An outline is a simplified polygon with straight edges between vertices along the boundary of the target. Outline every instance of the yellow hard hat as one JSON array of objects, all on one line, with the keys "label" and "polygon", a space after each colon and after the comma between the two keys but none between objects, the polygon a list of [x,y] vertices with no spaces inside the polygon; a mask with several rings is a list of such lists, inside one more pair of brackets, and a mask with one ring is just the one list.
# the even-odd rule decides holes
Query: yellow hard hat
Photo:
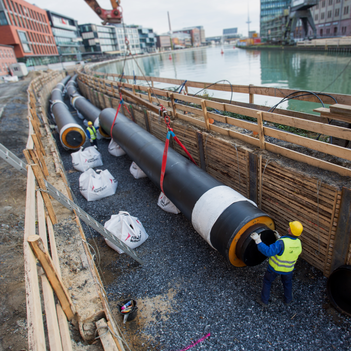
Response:
[{"label": "yellow hard hat", "polygon": [[92,122],[90,121],[88,121],[88,125],[91,126],[92,124]]},{"label": "yellow hard hat", "polygon": [[292,221],[294,222],[289,222],[289,225],[291,232],[294,236],[300,236],[303,231],[303,227],[301,223],[298,221]]}]

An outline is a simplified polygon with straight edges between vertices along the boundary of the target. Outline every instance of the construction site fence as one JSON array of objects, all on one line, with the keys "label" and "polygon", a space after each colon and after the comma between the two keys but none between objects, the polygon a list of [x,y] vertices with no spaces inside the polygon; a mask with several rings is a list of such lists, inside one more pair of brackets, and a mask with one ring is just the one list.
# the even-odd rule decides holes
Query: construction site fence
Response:
[{"label": "construction site fence", "polygon": [[[26,171],[23,167],[22,173],[27,173],[27,190],[25,212],[24,257],[27,319],[28,331],[28,350],[73,350],[71,337],[69,329],[69,322],[79,324],[74,305],[61,275],[60,264],[55,239],[54,225],[57,221],[55,210],[45,185],[45,181],[49,176],[49,169],[54,169],[56,174],[62,178],[67,196],[72,200],[71,192],[58,151],[57,146],[52,134],[47,116],[50,95],[52,90],[64,77],[66,73],[56,71],[47,73],[41,72],[39,76],[31,81],[27,91],[28,95],[28,110],[29,132],[26,148],[23,152],[27,162]],[[102,292],[103,285],[88,246],[79,218],[76,216],[76,222],[82,237],[82,241],[92,277],[95,281],[97,288],[102,290],[98,293],[102,301],[103,309],[103,318],[96,322],[102,344],[104,349],[124,351],[123,345],[118,338],[118,333],[111,313],[106,295]],[[55,166],[48,167],[48,161]],[[38,261],[42,268],[38,269]]]},{"label": "construction site fence", "polygon": [[[274,218],[278,231],[285,234],[289,221],[299,219],[304,225],[302,257],[328,277],[336,268],[343,264],[351,264],[350,230],[346,217],[349,211],[350,188],[331,185],[314,175],[296,171],[278,161],[280,156],[339,174],[349,181],[351,174],[351,169],[311,156],[266,141],[265,135],[351,161],[351,150],[347,148],[293,134],[269,126],[267,122],[299,128],[321,134],[351,140],[351,129],[328,124],[328,117],[291,111],[279,110],[272,113],[265,107],[254,105],[254,94],[283,97],[293,92],[293,90],[250,86],[233,86],[233,91],[249,94],[250,104],[209,99],[176,93],[152,87],[155,81],[181,86],[182,80],[146,77],[150,85],[133,84],[135,77],[124,75],[122,83],[118,75],[95,72],[91,74],[78,72],[78,83],[81,93],[96,106],[100,108],[119,108],[121,93],[124,103],[122,108],[126,116],[162,141],[166,140],[167,128],[159,106],[163,105],[171,119],[171,125],[175,134],[182,142],[200,167],[215,178],[257,203],[260,208]],[[334,94],[338,102],[351,106],[351,95]],[[193,82],[188,81],[185,86],[203,88],[209,83]],[[230,92],[230,86],[223,84],[216,84],[210,88]],[[240,118],[230,117],[229,113],[250,117],[250,121]],[[316,97],[312,95],[301,98],[308,101],[317,101]],[[174,142],[174,149],[185,156],[184,151]],[[331,98],[323,96],[324,103],[336,103]],[[136,77],[136,80],[145,81],[145,77]],[[223,122],[216,125],[213,121]]]}]

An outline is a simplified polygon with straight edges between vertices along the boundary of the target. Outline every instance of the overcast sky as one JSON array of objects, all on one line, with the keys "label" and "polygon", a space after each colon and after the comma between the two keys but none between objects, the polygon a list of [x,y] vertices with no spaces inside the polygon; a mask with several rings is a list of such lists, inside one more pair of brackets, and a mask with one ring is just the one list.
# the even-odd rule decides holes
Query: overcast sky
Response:
[{"label": "overcast sky", "polygon": [[[121,5],[123,9],[124,20],[127,25],[134,24],[153,29],[158,34],[166,33],[169,29],[167,11],[169,11],[172,30],[181,29],[185,27],[198,26],[203,26],[205,30],[205,37],[221,35],[223,29],[237,27],[239,33],[246,36],[248,33],[248,27],[247,23],[248,15],[248,4],[251,23],[249,29],[259,31],[259,22],[260,0],[175,0],[171,1],[163,0],[122,0]],[[51,10],[76,19],[79,24],[90,23],[100,24],[101,20],[86,3],[84,0],[61,0],[57,1],[47,0],[33,0],[29,2],[34,4],[41,8]],[[112,9],[110,0],[97,0],[101,7],[107,9]]]}]

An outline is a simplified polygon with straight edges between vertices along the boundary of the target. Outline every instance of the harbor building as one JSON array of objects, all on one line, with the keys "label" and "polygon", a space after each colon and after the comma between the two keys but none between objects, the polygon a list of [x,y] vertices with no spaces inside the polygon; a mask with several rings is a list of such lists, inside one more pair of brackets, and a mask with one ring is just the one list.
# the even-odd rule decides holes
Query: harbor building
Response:
[{"label": "harbor building", "polygon": [[236,28],[229,28],[227,29],[223,29],[223,41],[230,42],[236,40],[240,38],[240,35],[238,33],[238,29]]},{"label": "harbor building", "polygon": [[142,52],[147,53],[155,52],[156,50],[156,36],[152,29],[150,28],[143,28],[142,26],[138,26],[138,33],[139,37],[140,45]]},{"label": "harbor building", "polygon": [[57,62],[58,58],[58,53],[56,45],[49,22],[46,11],[36,6],[22,0],[0,0],[0,44],[13,46],[18,62],[24,62],[28,66],[43,65]]},{"label": "harbor building", "polygon": [[348,0],[321,0],[318,4],[312,8],[312,14],[317,30],[317,38],[337,37],[344,36],[351,36],[351,2]]},{"label": "harbor building", "polygon": [[12,64],[17,63],[17,61],[14,50],[13,46],[6,45],[0,44],[0,76],[4,76],[12,73],[10,68]]},{"label": "harbor building", "polygon": [[162,34],[160,35],[156,35],[156,46],[159,51],[163,51],[170,50],[171,48],[171,39],[169,34]]},{"label": "harbor building", "polygon": [[47,14],[51,27],[52,32],[55,39],[56,44],[57,48],[60,58],[63,62],[70,61],[74,61],[81,60],[82,56],[80,50],[81,40],[82,40],[79,34],[78,22],[72,18],[50,11],[46,10]]},{"label": "harbor building", "polygon": [[140,26],[134,25],[125,25],[125,29],[123,29],[123,25],[119,25],[121,26],[116,27],[117,38],[118,44],[118,50],[120,50],[122,54],[126,52],[127,49],[125,41],[125,36],[126,36],[129,42],[129,47],[131,54],[139,54],[143,52],[142,45],[140,41],[139,30]]},{"label": "harbor building", "polygon": [[82,45],[81,50],[83,55],[87,55],[109,53],[117,53],[118,49],[118,45],[116,29],[114,26],[104,25],[98,25],[89,23],[91,24],[84,24],[78,26],[81,34],[82,40]]}]

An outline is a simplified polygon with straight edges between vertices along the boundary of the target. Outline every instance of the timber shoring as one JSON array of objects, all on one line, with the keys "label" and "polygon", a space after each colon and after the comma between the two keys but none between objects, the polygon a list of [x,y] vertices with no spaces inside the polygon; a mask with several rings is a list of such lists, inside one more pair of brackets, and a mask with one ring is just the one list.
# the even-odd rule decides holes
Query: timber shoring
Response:
[{"label": "timber shoring", "polygon": [[[331,273],[331,261],[335,258],[334,243],[339,220],[338,216],[342,197],[341,187],[337,185],[330,185],[314,176],[296,171],[275,161],[282,156],[320,168],[327,171],[336,172],[350,181],[351,169],[285,148],[266,141],[264,132],[269,132],[264,119],[296,127],[309,129],[312,124],[319,132],[334,134],[342,132],[346,139],[351,140],[351,131],[345,128],[328,125],[327,119],[313,115],[294,113],[290,116],[285,113],[268,113],[262,109],[259,115],[257,109],[241,104],[206,100],[190,96],[186,96],[153,88],[151,97],[149,87],[121,83],[120,88],[125,105],[132,106],[135,122],[161,140],[165,140],[167,130],[163,118],[159,113],[159,107],[154,104],[162,103],[172,118],[171,125],[177,135],[201,168],[201,154],[205,159],[204,168],[209,174],[247,197],[257,201],[259,207],[275,219],[277,228],[280,233],[285,233],[289,221],[300,219],[304,225],[302,257],[313,266],[321,270],[327,278]],[[117,77],[117,75],[95,73],[95,77],[79,72],[78,85],[83,95],[88,98],[99,92],[104,93],[104,103],[100,108],[112,107],[117,109],[120,99],[117,82],[97,77]],[[239,86],[239,91],[251,94],[263,94],[271,96],[282,96],[294,91],[285,89],[277,90],[270,88],[245,87]],[[317,142],[324,152],[332,154],[340,150],[345,158],[350,161],[349,152],[346,148],[339,149],[329,143]],[[306,138],[279,131],[279,136],[287,141],[290,134],[294,137],[293,141],[305,146],[313,148],[313,144]],[[257,119],[253,122],[221,115],[214,112],[207,112],[212,109],[235,113]],[[180,85],[183,81],[149,77],[151,82],[160,81]],[[351,264],[351,243],[345,257],[340,258],[345,264]],[[337,99],[351,105],[351,96],[338,95]],[[226,125],[216,125],[208,123],[208,117]],[[237,130],[228,129],[228,125],[244,129],[244,133]],[[182,151],[174,141],[173,148],[184,155]],[[266,155],[265,150],[276,156],[271,159]],[[314,97],[304,97],[305,100],[314,101]],[[124,111],[126,116],[132,119],[128,111]],[[199,146],[199,133],[203,142]],[[126,81],[134,78],[126,76]],[[325,102],[330,102],[326,97]]]}]

